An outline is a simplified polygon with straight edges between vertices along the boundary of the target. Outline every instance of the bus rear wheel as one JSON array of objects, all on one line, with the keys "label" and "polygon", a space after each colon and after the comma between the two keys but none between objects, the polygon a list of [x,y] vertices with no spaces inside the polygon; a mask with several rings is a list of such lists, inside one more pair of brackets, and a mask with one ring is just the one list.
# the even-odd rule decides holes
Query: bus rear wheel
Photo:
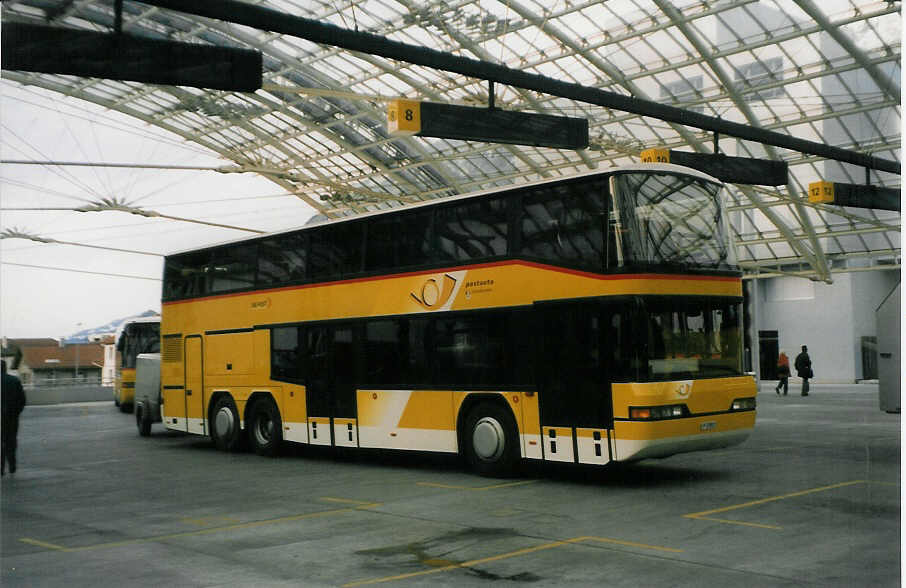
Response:
[{"label": "bus rear wheel", "polygon": [[211,438],[218,449],[225,451],[234,451],[239,448],[241,439],[240,420],[235,404],[231,397],[225,395],[219,397],[215,403],[211,413]]},{"label": "bus rear wheel", "polygon": [[491,403],[482,403],[471,410],[465,422],[464,436],[463,440],[466,459],[474,470],[482,476],[497,477],[509,477],[516,473],[520,457],[518,438],[515,422],[510,412],[502,407]]},{"label": "bus rear wheel", "polygon": [[272,400],[257,400],[250,410],[250,423],[248,429],[249,440],[255,452],[259,455],[271,457],[276,455],[282,441],[282,423],[279,412]]}]

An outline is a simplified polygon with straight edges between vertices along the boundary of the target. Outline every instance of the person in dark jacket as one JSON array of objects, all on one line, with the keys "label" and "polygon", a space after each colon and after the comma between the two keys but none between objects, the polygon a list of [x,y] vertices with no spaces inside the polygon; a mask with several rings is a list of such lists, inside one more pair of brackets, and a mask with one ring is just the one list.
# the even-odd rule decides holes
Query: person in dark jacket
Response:
[{"label": "person in dark jacket", "polygon": [[0,422],[0,434],[2,434],[2,458],[0,458],[0,475],[4,475],[8,463],[10,473],[15,473],[17,466],[16,459],[17,437],[19,421],[19,417],[26,404],[26,397],[20,380],[15,376],[8,374],[6,362],[2,360],[2,381],[0,381],[0,403],[2,410],[2,422]]},{"label": "person in dark jacket", "polygon": [[808,396],[809,388],[809,379],[813,377],[812,363],[807,352],[807,346],[803,344],[801,353],[797,355],[794,365],[797,371],[797,375],[803,379],[801,396]]}]

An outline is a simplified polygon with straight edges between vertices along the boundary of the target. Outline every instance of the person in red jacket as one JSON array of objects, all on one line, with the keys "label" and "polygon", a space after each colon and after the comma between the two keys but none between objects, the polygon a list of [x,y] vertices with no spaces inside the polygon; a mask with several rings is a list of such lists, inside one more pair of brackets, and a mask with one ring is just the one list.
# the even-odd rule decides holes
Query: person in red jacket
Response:
[{"label": "person in red jacket", "polygon": [[19,378],[7,373],[7,367],[5,359],[2,363],[2,381],[0,381],[0,403],[2,410],[2,422],[0,422],[0,434],[2,434],[2,458],[0,458],[0,475],[4,475],[8,463],[10,473],[15,473],[17,466],[16,459],[17,437],[19,421],[19,417],[26,404],[25,393]]},{"label": "person in red jacket", "polygon": [[781,350],[777,362],[777,373],[779,381],[776,388],[776,392],[779,396],[781,388],[783,389],[783,395],[788,395],[788,380],[790,376],[790,362],[788,357],[785,352],[786,351]]}]

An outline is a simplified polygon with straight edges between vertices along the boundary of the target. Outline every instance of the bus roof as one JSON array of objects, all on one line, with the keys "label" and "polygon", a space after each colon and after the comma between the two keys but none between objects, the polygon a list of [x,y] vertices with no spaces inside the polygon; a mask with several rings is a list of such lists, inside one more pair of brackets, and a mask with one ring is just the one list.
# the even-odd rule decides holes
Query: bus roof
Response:
[{"label": "bus roof", "polygon": [[703,172],[688,167],[667,163],[637,163],[609,168],[605,170],[595,170],[519,184],[493,188],[444,198],[434,199],[403,207],[398,207],[354,215],[338,219],[330,219],[292,228],[251,236],[247,236],[211,244],[174,251],[165,255],[168,256],[197,251],[294,232],[299,230],[335,224],[417,209],[432,206],[514,190],[592,176],[640,171],[669,172],[697,177],[714,183],[723,184],[720,180]]}]

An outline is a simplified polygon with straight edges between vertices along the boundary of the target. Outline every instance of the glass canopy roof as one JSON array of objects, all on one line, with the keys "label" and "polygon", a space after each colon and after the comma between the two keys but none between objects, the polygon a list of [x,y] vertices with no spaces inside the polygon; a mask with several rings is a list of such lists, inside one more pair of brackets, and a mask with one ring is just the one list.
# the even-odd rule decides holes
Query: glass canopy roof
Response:
[{"label": "glass canopy roof", "polygon": [[[226,92],[4,70],[5,86],[40,88],[93,103],[166,131],[232,162],[221,171],[253,172],[271,181],[327,217],[339,217],[432,199],[639,161],[640,150],[652,147],[712,153],[716,139],[721,153],[787,161],[790,182],[780,187],[729,185],[730,235],[747,276],[797,275],[831,281],[833,272],[900,267],[900,213],[809,203],[807,185],[820,179],[900,188],[900,177],[776,148],[580,102],[497,84],[494,97],[497,108],[588,118],[590,147],[581,151],[390,135],[387,129],[387,102],[400,98],[486,107],[490,88],[486,81],[160,8],[129,0],[124,3],[123,30],[132,34],[260,50],[264,57],[264,87],[254,93]],[[253,3],[291,14],[560,80],[645,99],[890,160],[900,160],[901,21],[900,2],[741,0],[734,1],[550,0],[386,0],[314,1],[269,0]],[[113,2],[88,0],[22,0],[3,3],[3,19],[109,32],[114,25]]]}]

